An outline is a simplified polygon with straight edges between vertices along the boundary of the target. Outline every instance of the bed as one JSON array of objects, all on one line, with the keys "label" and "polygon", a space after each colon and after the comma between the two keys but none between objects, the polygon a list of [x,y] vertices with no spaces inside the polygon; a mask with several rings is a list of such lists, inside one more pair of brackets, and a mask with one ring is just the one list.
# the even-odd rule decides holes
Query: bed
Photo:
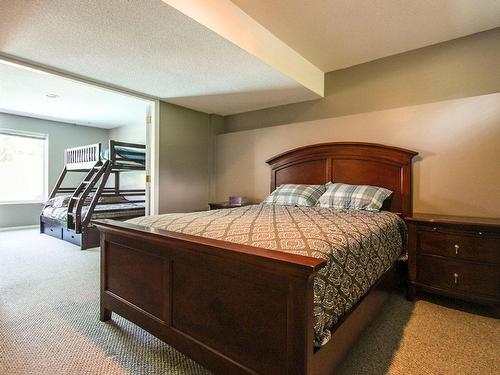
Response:
[{"label": "bed", "polygon": [[[110,140],[108,149],[102,151],[100,143],[67,149],[64,152],[64,166],[54,187],[40,214],[40,232],[78,245],[82,250],[99,245],[99,232],[91,223],[92,219],[112,218],[118,220],[124,220],[145,214],[145,189],[125,189],[120,186],[120,174],[130,172],[145,171],[146,154],[144,145],[128,143]],[[67,187],[63,186],[69,174],[78,175],[72,180],[79,182],[76,187]],[[112,187],[107,183],[112,176]]]},{"label": "bed", "polygon": [[[101,321],[107,321],[113,311],[142,327],[216,373],[229,374],[332,374],[364,328],[375,315],[398,280],[398,256],[402,251],[403,238],[399,240],[399,249],[391,249],[375,278],[358,297],[343,303],[335,314],[321,314],[318,298],[318,280],[330,277],[332,263],[326,258],[301,249],[287,252],[272,250],[272,246],[249,246],[249,242],[236,238],[243,233],[232,233],[234,238],[217,236],[217,228],[206,229],[206,225],[192,225],[218,214],[215,225],[234,223],[240,216],[244,222],[249,216],[269,218],[270,211],[279,210],[278,217],[291,217],[294,223],[302,223],[300,216],[306,216],[315,223],[319,221],[313,215],[326,215],[324,209],[276,208],[260,205],[230,210],[222,210],[177,216],[157,217],[148,217],[125,223],[98,219],[95,224],[101,232]],[[322,184],[332,180],[346,183],[376,185],[393,191],[378,219],[370,218],[374,228],[387,221],[395,229],[402,222],[396,217],[411,213],[411,161],[416,152],[380,145],[350,142],[313,145],[287,152],[268,160],[271,170],[271,191],[283,183]],[[349,222],[352,213],[336,213]],[[331,310],[336,310],[336,300],[329,298]],[[351,233],[348,226],[338,232]],[[306,229],[300,236],[314,232]]]},{"label": "bed", "polygon": [[[143,200],[135,200],[122,197],[125,199],[119,201],[113,200],[109,201],[103,200],[95,206],[91,215],[91,219],[120,218],[129,218],[144,215],[145,213],[145,204]],[[67,201],[72,197],[70,195],[58,196],[63,199],[63,203],[59,205],[57,202],[48,202],[42,212],[43,217],[66,222],[67,217],[68,205]],[[82,216],[85,216],[89,209],[90,201],[89,201],[81,208]]]}]

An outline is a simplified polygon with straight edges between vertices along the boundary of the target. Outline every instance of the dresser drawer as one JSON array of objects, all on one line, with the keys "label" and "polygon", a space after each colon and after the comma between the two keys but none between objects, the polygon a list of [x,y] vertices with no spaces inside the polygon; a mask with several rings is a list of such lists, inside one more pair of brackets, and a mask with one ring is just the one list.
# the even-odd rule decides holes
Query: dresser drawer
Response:
[{"label": "dresser drawer", "polygon": [[500,236],[496,236],[488,233],[479,232],[475,239],[474,247],[476,255],[476,259],[487,262],[498,263],[500,264]]},{"label": "dresser drawer", "polygon": [[63,230],[63,240],[67,241],[79,246],[81,241],[81,234],[76,234],[75,231],[65,228]]},{"label": "dresser drawer", "polygon": [[476,260],[480,262],[495,263],[500,263],[500,236],[496,236],[488,233],[478,232],[462,232],[450,231],[434,227],[434,229],[423,227],[418,230],[418,246],[420,254],[424,254],[439,255],[452,258]]},{"label": "dresser drawer", "polygon": [[464,258],[468,259],[477,258],[474,249],[474,245],[475,237],[470,235],[451,233],[440,230],[419,230],[418,232],[419,250],[421,254],[426,254],[439,255],[449,257]]},{"label": "dresser drawer", "polygon": [[62,239],[62,233],[63,229],[62,225],[56,222],[43,222],[42,232],[53,237],[60,239]]},{"label": "dresser drawer", "polygon": [[417,261],[418,265],[417,280],[420,283],[425,285],[471,293],[500,297],[500,265],[477,264],[455,260],[438,258],[431,256],[422,255],[418,257]]}]

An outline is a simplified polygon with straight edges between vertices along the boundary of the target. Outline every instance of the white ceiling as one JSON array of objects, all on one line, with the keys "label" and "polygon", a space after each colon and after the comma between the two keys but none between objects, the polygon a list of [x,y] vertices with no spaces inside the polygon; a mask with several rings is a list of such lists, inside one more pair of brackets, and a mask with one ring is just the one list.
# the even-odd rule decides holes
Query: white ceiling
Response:
[{"label": "white ceiling", "polygon": [[230,0],[249,15],[319,68],[326,72],[354,65],[468,35],[500,26],[500,0],[311,0]]},{"label": "white ceiling", "polygon": [[27,60],[153,96],[209,113],[230,114],[289,103],[315,99],[319,96],[203,26],[159,0],[139,1],[108,0],[104,1],[30,0],[1,0],[0,5],[0,50],[3,54]]},{"label": "white ceiling", "polygon": [[[141,99],[85,84],[69,79],[0,61],[0,112],[10,113],[88,126],[100,127],[108,129],[121,126],[144,125],[148,107],[151,101]],[[46,94],[57,94],[58,98],[48,98]]]},{"label": "white ceiling", "polygon": [[[165,1],[194,11],[202,19],[216,21],[223,26],[224,20],[235,12],[214,18],[207,9],[229,9],[228,4],[242,13],[231,22],[236,28],[223,27],[246,41],[238,47],[232,37],[223,37],[207,26],[201,24],[160,0],[108,0],[104,1],[32,0],[0,0],[0,56],[22,60],[133,91],[205,112],[225,115],[315,99],[321,97],[304,86],[300,69],[276,50],[275,62],[282,56],[280,68],[270,60],[256,58],[264,50],[270,57],[277,40],[300,58],[319,72],[342,68],[500,26],[500,0],[230,0],[210,0],[199,0]],[[248,29],[238,29],[242,14],[248,18],[247,14],[263,26],[257,35]],[[71,122],[92,123],[99,126],[118,123],[108,117],[103,123],[87,112],[87,117],[73,118]],[[5,110],[32,113],[34,107],[17,109],[24,101],[5,98]],[[15,90],[16,83],[0,75],[3,86]],[[45,86],[31,86],[32,95],[42,95],[37,89]],[[276,41],[266,46],[258,44],[255,34],[262,38],[259,42]],[[51,105],[41,105],[40,110],[48,110]]]}]

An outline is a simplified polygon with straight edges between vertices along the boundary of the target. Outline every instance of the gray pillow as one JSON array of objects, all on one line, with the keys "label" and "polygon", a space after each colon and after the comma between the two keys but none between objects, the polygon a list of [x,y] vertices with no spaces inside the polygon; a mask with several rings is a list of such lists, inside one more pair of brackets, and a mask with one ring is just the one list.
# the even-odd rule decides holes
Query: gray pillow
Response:
[{"label": "gray pillow", "polygon": [[282,184],[266,198],[262,203],[269,204],[299,206],[315,206],[319,198],[326,190],[324,185],[312,185],[290,184]]},{"label": "gray pillow", "polygon": [[367,185],[352,185],[340,183],[327,183],[325,192],[318,200],[317,206],[340,209],[349,209],[373,211],[379,211],[383,204],[384,200],[392,194],[392,191],[384,188]]}]

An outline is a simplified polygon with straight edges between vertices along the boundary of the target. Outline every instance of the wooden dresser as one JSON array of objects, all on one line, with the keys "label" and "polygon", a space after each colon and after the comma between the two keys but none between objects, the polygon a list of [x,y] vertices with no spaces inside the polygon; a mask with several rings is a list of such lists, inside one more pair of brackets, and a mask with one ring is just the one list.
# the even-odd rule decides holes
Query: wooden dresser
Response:
[{"label": "wooden dresser", "polygon": [[228,202],[210,202],[209,205],[210,210],[220,209],[224,209],[241,207],[249,205],[249,203],[237,204],[231,204]]},{"label": "wooden dresser", "polygon": [[417,290],[440,294],[490,305],[500,306],[500,219],[495,219],[459,217],[425,214],[415,214],[405,218],[409,228],[408,265],[409,276],[407,298],[413,301]]}]

